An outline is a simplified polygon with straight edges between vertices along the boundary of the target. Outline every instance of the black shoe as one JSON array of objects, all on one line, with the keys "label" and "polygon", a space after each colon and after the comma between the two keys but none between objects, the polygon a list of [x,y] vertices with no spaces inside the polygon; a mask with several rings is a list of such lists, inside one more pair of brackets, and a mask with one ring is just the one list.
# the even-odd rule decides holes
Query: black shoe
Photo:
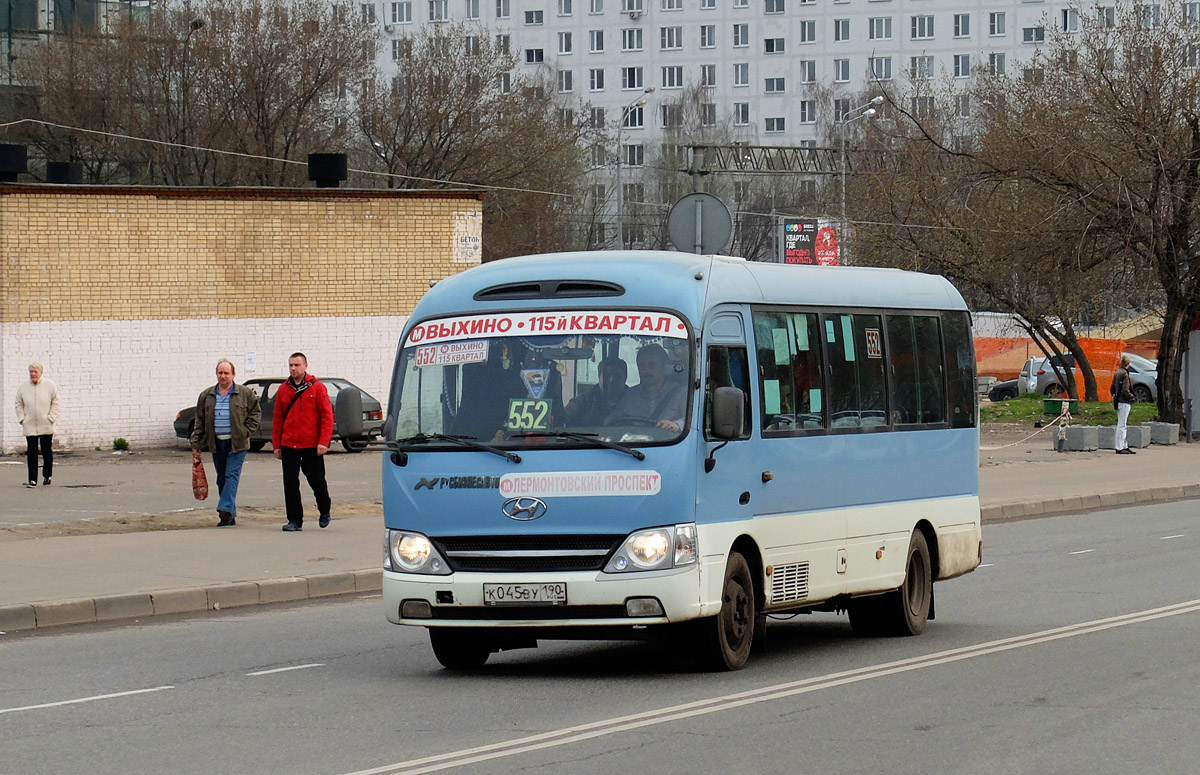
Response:
[{"label": "black shoe", "polygon": [[228,526],[235,526],[236,524],[236,518],[231,515],[228,522]]},{"label": "black shoe", "polygon": [[1126,448],[1125,451],[1128,454],[1136,454],[1135,450],[1131,448]]},{"label": "black shoe", "polygon": [[218,510],[219,520],[218,526],[228,526],[233,524],[230,512],[223,510]]},{"label": "black shoe", "polygon": [[37,486],[37,484],[36,480],[30,480],[23,485],[28,488],[32,488]]},{"label": "black shoe", "polygon": [[323,529],[324,528],[328,527],[331,521],[331,515],[327,513],[320,516],[319,521],[319,527]]},{"label": "black shoe", "polygon": [[282,527],[282,531],[287,532],[298,532],[302,530],[302,526],[299,524],[293,522],[289,522],[288,524]]},{"label": "black shoe", "polygon": [[51,482],[51,478],[49,477],[45,477],[42,482],[43,486],[50,486]]}]

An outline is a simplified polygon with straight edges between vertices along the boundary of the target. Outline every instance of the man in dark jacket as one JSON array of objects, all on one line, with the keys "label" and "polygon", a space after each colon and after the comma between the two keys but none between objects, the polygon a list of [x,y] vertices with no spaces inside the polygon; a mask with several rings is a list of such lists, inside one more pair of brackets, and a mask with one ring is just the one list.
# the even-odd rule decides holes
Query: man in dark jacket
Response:
[{"label": "man in dark jacket", "polygon": [[327,389],[321,381],[306,373],[307,359],[303,353],[297,352],[291,355],[288,362],[290,378],[281,385],[275,400],[272,439],[275,457],[282,461],[285,502],[288,522],[282,529],[286,532],[301,531],[304,516],[298,475],[303,472],[316,498],[320,528],[330,525],[331,499],[327,488],[324,458],[330,444],[333,431],[333,412]]},{"label": "man in dark jacket", "polygon": [[236,496],[242,468],[249,446],[249,438],[260,424],[261,410],[258,396],[252,389],[234,382],[235,368],[231,361],[222,358],[216,365],[217,385],[204,390],[198,397],[194,424],[190,442],[193,453],[193,465],[200,462],[202,449],[208,448],[212,455],[219,495],[218,507],[219,527],[236,525]]},{"label": "man in dark jacket", "polygon": [[1115,448],[1117,454],[1136,454],[1134,450],[1128,447],[1127,438],[1127,422],[1133,400],[1128,370],[1131,360],[1128,355],[1121,355],[1120,364],[1114,375],[1111,388],[1114,404],[1117,411],[1117,423],[1115,431]]}]

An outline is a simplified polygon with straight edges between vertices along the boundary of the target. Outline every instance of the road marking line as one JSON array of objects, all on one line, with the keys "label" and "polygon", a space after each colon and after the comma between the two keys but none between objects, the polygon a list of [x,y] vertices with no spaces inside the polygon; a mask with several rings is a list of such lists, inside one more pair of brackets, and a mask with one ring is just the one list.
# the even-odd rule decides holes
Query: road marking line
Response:
[{"label": "road marking line", "polygon": [[145,689],[101,695],[69,700],[19,707],[0,709],[0,714],[63,706],[101,700],[117,698],[161,691],[174,689],[176,687],[168,685]]},{"label": "road marking line", "polygon": [[1158,540],[1166,540],[1182,538],[1186,536],[1183,534],[1176,534],[1174,535],[1163,536]]},{"label": "road marking line", "polygon": [[246,676],[258,676],[285,672],[299,670],[324,666],[325,662],[308,664],[272,669],[247,673]]},{"label": "road marking line", "polygon": [[1085,550],[1074,551],[1069,553],[1071,555],[1079,555],[1089,553],[1096,551],[1093,549],[1089,549]]},{"label": "road marking line", "polygon": [[552,731],[504,742],[446,753],[354,772],[346,775],[418,775],[580,742],[612,734],[732,709],[915,670],[921,669],[1148,621],[1200,611],[1200,599],[1168,606],[1002,639],[917,657],[769,686],[721,697],[716,697]]}]

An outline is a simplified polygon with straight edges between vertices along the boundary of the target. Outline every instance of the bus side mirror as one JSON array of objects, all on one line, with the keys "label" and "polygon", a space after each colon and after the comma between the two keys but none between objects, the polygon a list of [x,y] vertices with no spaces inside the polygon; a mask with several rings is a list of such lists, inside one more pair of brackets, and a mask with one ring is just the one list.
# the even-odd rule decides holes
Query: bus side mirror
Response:
[{"label": "bus side mirror", "polygon": [[339,437],[343,439],[358,439],[364,435],[362,412],[362,393],[356,389],[343,389],[338,392],[334,409],[335,419],[335,429]]},{"label": "bus side mirror", "polygon": [[731,440],[742,438],[744,430],[744,415],[745,397],[742,390],[732,387],[717,387],[714,392],[712,404],[712,415],[711,432],[716,439]]}]

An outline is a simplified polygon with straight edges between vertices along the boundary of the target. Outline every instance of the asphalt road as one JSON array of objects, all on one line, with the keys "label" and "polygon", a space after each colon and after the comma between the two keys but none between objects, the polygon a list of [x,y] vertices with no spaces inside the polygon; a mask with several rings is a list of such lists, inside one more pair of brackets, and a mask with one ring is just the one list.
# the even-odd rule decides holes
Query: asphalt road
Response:
[{"label": "asphalt road", "polygon": [[376,598],[105,628],[93,626],[0,637],[0,773],[407,773],[450,771],[458,773],[818,773],[1194,773],[1200,756],[1200,660],[1200,575],[1196,571],[1200,538],[1193,501],[987,526],[984,565],[972,575],[937,586],[938,619],[917,639],[855,639],[844,617],[818,614],[770,624],[770,649],[737,674],[693,674],[672,654],[635,644],[553,642],[535,650],[504,652],[476,674],[457,675],[439,669],[422,631],[386,625]]}]

